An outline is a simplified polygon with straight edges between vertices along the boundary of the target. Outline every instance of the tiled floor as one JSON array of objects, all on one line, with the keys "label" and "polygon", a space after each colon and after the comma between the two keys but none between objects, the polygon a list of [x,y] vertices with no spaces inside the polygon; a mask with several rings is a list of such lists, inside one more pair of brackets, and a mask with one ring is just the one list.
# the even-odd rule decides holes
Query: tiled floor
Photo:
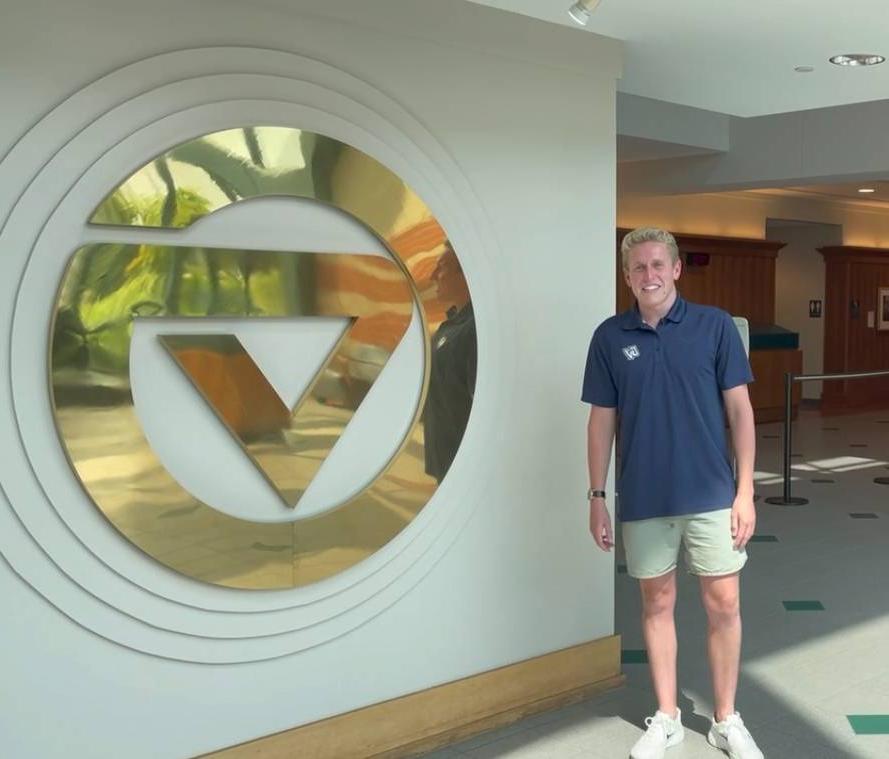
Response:
[{"label": "tiled floor", "polygon": [[[889,412],[830,417],[804,410],[794,428],[793,495],[810,499],[809,505],[786,507],[758,502],[758,535],[775,537],[748,545],[750,560],[742,575],[742,604],[745,639],[738,707],[768,759],[889,759],[889,735],[855,734],[849,720],[850,715],[889,715],[889,486],[873,483],[874,477],[889,477]],[[592,759],[626,757],[645,717],[654,710],[646,664],[623,664],[628,686],[602,697],[537,716],[431,754],[436,759],[512,757],[526,759],[585,757]],[[686,727],[686,742],[667,752],[667,759],[713,759],[722,755],[705,742],[711,709],[709,678],[705,658],[705,620],[694,579],[681,572],[677,617],[680,639],[680,703]],[[758,426],[757,491],[763,498],[781,494],[781,424]],[[633,579],[616,572],[616,626],[626,650],[644,649],[639,623],[639,598]],[[864,723],[886,726],[886,719]]]}]

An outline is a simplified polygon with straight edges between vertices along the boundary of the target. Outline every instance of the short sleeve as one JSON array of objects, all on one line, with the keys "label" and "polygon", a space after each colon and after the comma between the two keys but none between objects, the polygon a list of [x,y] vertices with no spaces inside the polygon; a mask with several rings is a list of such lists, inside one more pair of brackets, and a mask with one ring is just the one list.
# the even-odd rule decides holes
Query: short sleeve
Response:
[{"label": "short sleeve", "polygon": [[466,353],[466,385],[470,399],[474,397],[476,383],[477,365],[477,338],[474,317],[468,330]]},{"label": "short sleeve", "polygon": [[754,380],[751,368],[738,330],[729,313],[722,312],[722,318],[717,349],[716,364],[717,381],[721,390],[726,390],[741,385],[750,383]]},{"label": "short sleeve", "polygon": [[608,360],[601,329],[597,329],[590,342],[583,381],[582,400],[590,404],[603,407],[616,407],[618,403],[618,392]]}]

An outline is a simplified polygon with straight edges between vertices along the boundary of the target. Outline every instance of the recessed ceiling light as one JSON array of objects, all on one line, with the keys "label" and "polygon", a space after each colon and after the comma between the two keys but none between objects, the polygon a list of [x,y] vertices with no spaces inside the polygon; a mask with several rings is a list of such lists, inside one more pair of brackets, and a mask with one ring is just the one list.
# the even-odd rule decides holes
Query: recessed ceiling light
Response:
[{"label": "recessed ceiling light", "polygon": [[858,189],[859,194],[860,193],[874,193],[876,192],[875,188],[873,188],[863,187]]},{"label": "recessed ceiling light", "polygon": [[794,71],[801,73],[810,73],[815,70],[813,66],[809,65],[802,65],[794,67]]},{"label": "recessed ceiling light", "polygon": [[568,13],[571,18],[578,24],[582,26],[586,26],[591,17],[592,13],[600,4],[601,0],[578,0],[569,8]]},{"label": "recessed ceiling light", "polygon": [[877,54],[843,54],[829,58],[830,62],[842,66],[871,66],[885,62],[885,57]]}]

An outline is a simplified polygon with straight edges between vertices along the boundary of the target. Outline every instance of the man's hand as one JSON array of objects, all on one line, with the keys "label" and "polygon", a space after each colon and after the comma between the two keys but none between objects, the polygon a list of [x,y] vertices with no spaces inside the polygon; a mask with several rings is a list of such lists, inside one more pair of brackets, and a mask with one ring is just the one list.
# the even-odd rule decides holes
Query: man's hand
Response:
[{"label": "man's hand", "polygon": [[606,505],[604,499],[599,498],[595,498],[590,501],[590,531],[597,545],[604,551],[610,551],[614,543],[613,535],[610,516]]},{"label": "man's hand", "polygon": [[734,547],[739,550],[744,548],[755,532],[756,514],[752,495],[739,494],[735,498],[732,508],[731,517],[731,529]]}]

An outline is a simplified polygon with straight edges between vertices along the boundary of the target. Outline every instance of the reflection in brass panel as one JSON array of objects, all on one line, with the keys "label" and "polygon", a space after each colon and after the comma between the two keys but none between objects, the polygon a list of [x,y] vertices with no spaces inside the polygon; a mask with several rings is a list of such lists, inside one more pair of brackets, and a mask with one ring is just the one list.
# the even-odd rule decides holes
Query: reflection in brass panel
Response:
[{"label": "reflection in brass panel", "polygon": [[[127,539],[166,566],[199,580],[237,588],[257,589],[302,586],[341,572],[379,550],[407,526],[433,495],[461,442],[474,395],[476,352],[474,318],[462,269],[443,231],[424,203],[392,172],[357,149],[322,135],[287,128],[258,127],[220,132],[179,145],[136,171],[102,202],[90,220],[94,224],[178,229],[241,199],[275,195],[311,199],[340,209],[374,233],[393,256],[394,262],[378,256],[295,253],[107,242],[90,244],[73,253],[59,290],[51,342],[51,382],[56,421],[65,450],[82,484],[99,509]],[[149,446],[134,409],[129,373],[130,349],[134,320],[142,318],[274,317],[347,316],[351,323],[292,410],[286,407],[233,334],[164,334],[160,340],[287,505],[295,505],[406,332],[416,302],[424,333],[424,387],[412,426],[385,469],[362,491],[326,512],[294,521],[263,523],[230,517],[193,497],[170,476]]]},{"label": "reflection in brass panel", "polygon": [[[299,304],[298,312],[323,316],[352,316],[348,329],[333,348],[292,410],[287,408],[235,335],[161,335],[160,340],[288,506],[295,506],[343,432],[410,324],[413,296],[402,272],[389,261],[378,257],[338,255],[317,262],[315,254],[280,254],[282,264],[290,256],[308,257],[313,265],[303,268],[316,276],[312,289],[315,308]],[[384,316],[387,324],[376,330],[374,342],[354,338],[359,324]],[[381,282],[364,278],[361,267],[383,274],[389,269],[393,277],[386,287],[369,287]],[[355,288],[348,294],[328,288],[327,283],[345,281],[355,274]],[[205,251],[208,256],[231,251]],[[323,272],[333,276],[317,276]]]}]

